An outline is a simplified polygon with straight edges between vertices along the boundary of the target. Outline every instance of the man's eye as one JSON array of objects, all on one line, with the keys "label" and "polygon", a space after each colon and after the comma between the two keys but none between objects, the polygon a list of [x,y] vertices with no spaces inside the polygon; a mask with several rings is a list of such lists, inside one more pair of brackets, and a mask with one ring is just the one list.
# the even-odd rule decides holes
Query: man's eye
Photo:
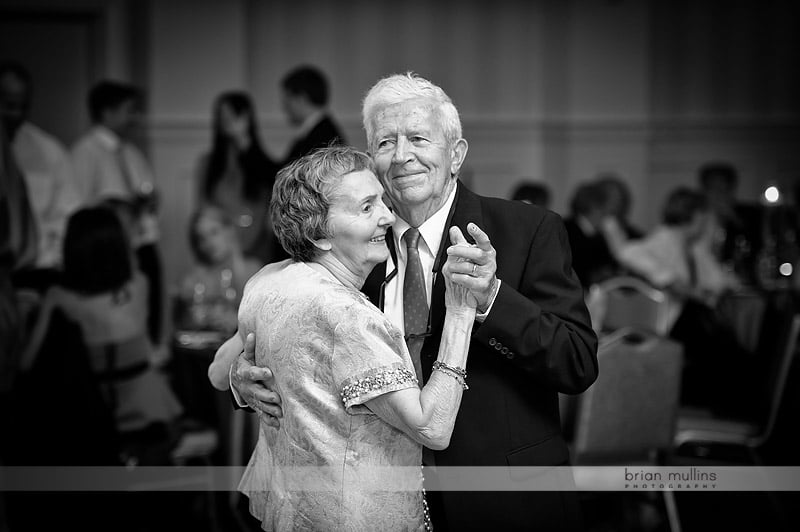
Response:
[{"label": "man's eye", "polygon": [[382,139],[382,140],[378,142],[378,148],[384,148],[389,146],[394,143],[391,139]]},{"label": "man's eye", "polygon": [[367,213],[371,212],[373,209],[373,208],[372,204],[366,203],[362,208],[362,212]]}]

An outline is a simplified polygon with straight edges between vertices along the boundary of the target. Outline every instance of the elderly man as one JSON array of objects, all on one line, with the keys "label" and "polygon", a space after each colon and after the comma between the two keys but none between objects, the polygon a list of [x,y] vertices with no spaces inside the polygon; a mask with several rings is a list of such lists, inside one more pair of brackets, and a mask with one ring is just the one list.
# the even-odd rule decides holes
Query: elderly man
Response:
[{"label": "elderly man", "polygon": [[[548,211],[528,204],[478,196],[459,183],[457,176],[468,151],[457,110],[442,89],[413,73],[382,78],[368,93],[363,103],[363,121],[375,167],[398,218],[391,232],[389,261],[375,267],[362,290],[403,332],[423,381],[430,376],[441,336],[444,317],[444,282],[440,273],[445,261],[450,261],[461,275],[453,279],[472,290],[478,301],[478,313],[471,340],[468,373],[468,386],[448,449],[425,453],[424,462],[438,466],[552,466],[568,464],[568,449],[561,435],[557,392],[573,394],[583,392],[597,377],[596,341],[577,277],[573,274],[567,236],[560,218]],[[572,530],[581,526],[574,492],[428,492],[432,518],[437,529]],[[229,373],[234,389],[248,405],[271,416],[281,416],[278,395],[267,388],[273,385],[268,368],[255,368],[246,356],[239,356]],[[227,370],[223,361],[233,359],[240,346],[228,344],[219,353],[209,372],[212,382]],[[448,229],[457,225],[474,244],[451,246]]]}]

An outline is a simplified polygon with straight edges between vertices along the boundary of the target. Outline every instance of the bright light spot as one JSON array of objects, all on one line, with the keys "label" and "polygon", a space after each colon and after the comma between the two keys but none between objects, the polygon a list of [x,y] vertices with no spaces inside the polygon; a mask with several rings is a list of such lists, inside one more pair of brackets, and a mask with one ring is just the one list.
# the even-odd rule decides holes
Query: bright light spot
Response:
[{"label": "bright light spot", "polygon": [[787,277],[792,275],[793,271],[793,269],[792,264],[787,262],[788,263],[784,263],[779,266],[779,270],[780,274]]},{"label": "bright light spot", "polygon": [[780,194],[778,189],[774,186],[770,186],[764,191],[764,196],[767,201],[771,203],[775,203],[779,200]]}]

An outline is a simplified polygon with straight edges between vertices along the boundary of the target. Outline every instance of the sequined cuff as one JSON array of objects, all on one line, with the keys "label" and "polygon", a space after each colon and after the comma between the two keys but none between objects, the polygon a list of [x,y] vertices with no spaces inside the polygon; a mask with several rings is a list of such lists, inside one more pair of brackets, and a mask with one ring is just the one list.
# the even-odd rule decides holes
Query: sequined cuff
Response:
[{"label": "sequined cuff", "polygon": [[355,404],[361,404],[365,401],[388,392],[418,386],[416,375],[401,363],[397,363],[390,366],[373,369],[358,376],[346,379],[342,384],[340,394],[345,407],[349,408]]}]

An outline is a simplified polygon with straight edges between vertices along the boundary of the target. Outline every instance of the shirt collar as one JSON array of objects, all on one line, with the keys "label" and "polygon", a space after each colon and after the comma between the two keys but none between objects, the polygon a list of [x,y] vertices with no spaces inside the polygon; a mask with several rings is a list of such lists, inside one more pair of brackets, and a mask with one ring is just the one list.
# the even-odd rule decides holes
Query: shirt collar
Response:
[{"label": "shirt collar", "polygon": [[103,146],[112,151],[117,150],[121,145],[121,140],[118,135],[108,128],[102,125],[96,125],[94,128],[94,135]]},{"label": "shirt collar", "polygon": [[[418,228],[425,243],[433,256],[437,255],[441,242],[448,216],[456,195],[457,186],[454,186],[445,203]],[[393,237],[395,241],[396,249],[404,249],[401,245],[402,236],[410,226],[405,220],[396,215],[396,221],[393,227]]]}]

